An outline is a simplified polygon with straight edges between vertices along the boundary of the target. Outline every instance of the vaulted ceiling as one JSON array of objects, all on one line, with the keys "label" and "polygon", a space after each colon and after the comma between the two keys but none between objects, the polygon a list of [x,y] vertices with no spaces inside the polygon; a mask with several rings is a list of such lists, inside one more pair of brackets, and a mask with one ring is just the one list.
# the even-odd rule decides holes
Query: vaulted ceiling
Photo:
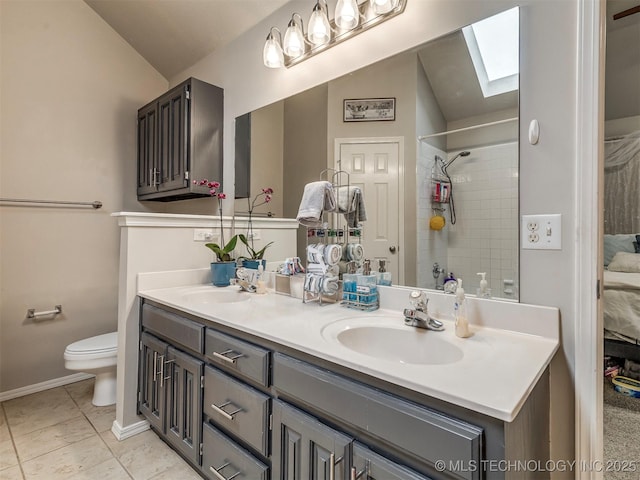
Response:
[{"label": "vaulted ceiling", "polygon": [[155,68],[166,78],[170,78],[245,32],[278,9],[290,0],[86,0],[84,1]]}]

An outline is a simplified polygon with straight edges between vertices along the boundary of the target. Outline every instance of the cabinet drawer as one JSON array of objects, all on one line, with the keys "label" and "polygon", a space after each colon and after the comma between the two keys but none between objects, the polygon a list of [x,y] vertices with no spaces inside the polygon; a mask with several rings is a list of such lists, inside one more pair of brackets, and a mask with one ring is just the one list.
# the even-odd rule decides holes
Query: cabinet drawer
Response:
[{"label": "cabinet drawer", "polygon": [[152,331],[168,340],[175,345],[179,345],[198,353],[203,353],[204,337],[204,326],[200,324],[148,304],[143,304],[142,324],[145,329]]},{"label": "cabinet drawer", "polygon": [[269,350],[257,346],[247,342],[211,329],[206,329],[205,351],[205,355],[214,363],[227,370],[257,382],[261,385],[265,386],[269,386]]},{"label": "cabinet drawer", "polygon": [[396,463],[372,451],[358,442],[354,442],[353,447],[352,465],[351,469],[350,478],[354,478],[372,480],[430,480],[430,478],[420,474],[406,467]]},{"label": "cabinet drawer", "polygon": [[268,480],[268,467],[256,459],[246,451],[235,444],[221,432],[208,424],[204,422],[203,427],[203,449],[202,470],[206,477],[212,480],[226,480],[232,478],[237,478],[255,480]]},{"label": "cabinet drawer", "polygon": [[[384,442],[390,443],[432,464],[439,460],[444,460],[448,466],[460,460],[464,464],[481,464],[483,447],[483,430],[479,427],[351,380],[333,373],[281,354],[274,354],[273,384],[277,390],[287,393],[297,399],[349,424],[355,425]],[[462,478],[469,479],[479,479],[479,471],[471,472],[454,472]]]},{"label": "cabinet drawer", "polygon": [[229,432],[244,440],[262,454],[268,457],[268,431],[269,397],[258,391],[235,380],[214,368],[206,365],[205,369],[204,396],[204,412],[209,418]]}]

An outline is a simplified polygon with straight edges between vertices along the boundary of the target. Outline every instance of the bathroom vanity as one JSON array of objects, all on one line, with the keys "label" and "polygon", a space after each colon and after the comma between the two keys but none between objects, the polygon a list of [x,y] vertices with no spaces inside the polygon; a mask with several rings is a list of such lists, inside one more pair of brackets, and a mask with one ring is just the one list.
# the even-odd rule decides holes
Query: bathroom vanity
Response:
[{"label": "bathroom vanity", "polygon": [[[269,479],[460,479],[545,478],[544,472],[528,471],[533,462],[549,460],[549,397],[547,366],[557,348],[557,310],[548,309],[541,312],[548,336],[476,325],[471,339],[458,339],[444,314],[445,332],[420,331],[403,325],[402,314],[394,308],[365,313],[334,306],[303,305],[299,300],[274,294],[258,295],[204,285],[141,291],[139,412],[148,419],[152,429],[207,478],[217,480],[234,478]],[[435,300],[435,311],[442,309],[451,298],[443,295]],[[507,304],[502,308],[543,309],[547,308]],[[477,307],[477,314],[492,306],[486,302]]]}]

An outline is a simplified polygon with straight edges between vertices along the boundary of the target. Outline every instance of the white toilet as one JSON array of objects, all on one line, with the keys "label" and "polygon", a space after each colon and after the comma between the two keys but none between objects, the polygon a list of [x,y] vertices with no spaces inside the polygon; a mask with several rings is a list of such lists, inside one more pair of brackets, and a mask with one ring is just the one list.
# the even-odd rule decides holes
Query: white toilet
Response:
[{"label": "white toilet", "polygon": [[117,331],[84,339],[73,343],[67,346],[64,353],[65,367],[70,370],[75,370],[96,375],[92,403],[97,406],[106,406],[116,403],[116,376],[117,354]]}]

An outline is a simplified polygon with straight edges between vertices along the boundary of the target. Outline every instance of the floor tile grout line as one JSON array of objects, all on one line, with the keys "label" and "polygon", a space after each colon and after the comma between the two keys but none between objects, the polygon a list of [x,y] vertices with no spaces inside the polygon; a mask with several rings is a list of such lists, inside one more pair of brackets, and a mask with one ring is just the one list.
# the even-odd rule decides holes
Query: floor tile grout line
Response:
[{"label": "floor tile grout line", "polygon": [[8,417],[5,410],[4,406],[4,402],[0,402],[0,410],[2,411],[2,415],[10,437],[13,449],[16,459],[18,463],[17,465],[20,470],[22,478],[24,479],[26,478],[18,452],[12,431],[8,421]]},{"label": "floor tile grout line", "polygon": [[132,474],[122,463],[118,457],[105,440],[100,431],[99,433],[94,424],[80,406],[74,397],[70,394],[65,385],[65,389],[79,410],[89,423],[100,440],[105,446],[109,451],[113,459],[115,459],[118,463],[132,480],[136,480],[135,479]]}]

